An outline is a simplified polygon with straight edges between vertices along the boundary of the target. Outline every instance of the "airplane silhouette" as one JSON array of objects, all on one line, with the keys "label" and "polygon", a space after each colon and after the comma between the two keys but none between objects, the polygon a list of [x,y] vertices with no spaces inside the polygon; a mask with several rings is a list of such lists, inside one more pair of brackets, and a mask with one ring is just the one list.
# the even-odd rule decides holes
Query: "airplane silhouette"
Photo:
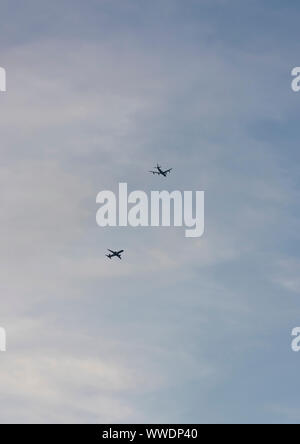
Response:
[{"label": "airplane silhouette", "polygon": [[170,173],[173,168],[171,168],[167,170],[162,170],[162,168],[158,163],[156,167],[153,167],[158,171],[148,171],[154,175],[156,174],[159,175],[163,175],[165,178],[169,172]]},{"label": "airplane silhouette", "polygon": [[106,254],[106,256],[110,259],[114,258],[112,257],[118,257],[121,261],[122,257],[121,259],[121,253],[125,252],[123,251],[125,250],[115,251],[108,249],[108,251],[112,254]]}]

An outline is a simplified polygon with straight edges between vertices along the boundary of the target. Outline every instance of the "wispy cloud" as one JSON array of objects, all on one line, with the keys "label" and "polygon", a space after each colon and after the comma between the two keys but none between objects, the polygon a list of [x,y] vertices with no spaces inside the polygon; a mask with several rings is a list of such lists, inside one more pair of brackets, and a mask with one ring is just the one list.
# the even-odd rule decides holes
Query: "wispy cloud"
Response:
[{"label": "wispy cloud", "polygon": [[[271,403],[268,362],[286,360],[286,375],[296,365],[287,353],[291,313],[298,313],[297,301],[282,296],[299,291],[297,242],[298,202],[297,156],[291,135],[295,130],[291,118],[300,104],[290,90],[289,75],[295,52],[276,23],[281,19],[269,5],[263,13],[260,2],[245,10],[235,1],[214,1],[223,12],[218,15],[209,1],[193,2],[188,7],[180,1],[154,2],[92,2],[84,7],[78,2],[53,2],[43,9],[34,1],[30,1],[25,16],[16,12],[17,30],[14,35],[5,25],[6,38],[1,40],[1,54],[9,76],[8,94],[1,96],[0,130],[2,135],[0,176],[1,230],[1,322],[8,332],[8,351],[1,356],[0,387],[6,408],[0,415],[0,422],[205,422],[255,421],[257,411],[269,418],[262,406]],[[95,223],[97,193],[104,189],[116,190],[119,182],[126,180],[130,189],[197,189],[206,191],[205,217],[207,230],[200,240],[185,239],[182,229],[100,229]],[[174,167],[174,173],[164,182],[146,173],[157,161]],[[125,249],[124,262],[106,262],[104,251],[119,245]],[[4,1],[1,24],[12,21],[12,7]],[[296,6],[283,10],[282,23],[294,22]],[[245,402],[243,381],[251,387],[251,403]],[[277,125],[287,129],[284,140],[275,137]],[[268,40],[277,33],[283,37],[275,49]],[[275,391],[279,377],[274,371],[272,382]],[[232,27],[232,19],[241,13],[241,21]],[[287,396],[294,390],[292,384],[285,385]]]}]

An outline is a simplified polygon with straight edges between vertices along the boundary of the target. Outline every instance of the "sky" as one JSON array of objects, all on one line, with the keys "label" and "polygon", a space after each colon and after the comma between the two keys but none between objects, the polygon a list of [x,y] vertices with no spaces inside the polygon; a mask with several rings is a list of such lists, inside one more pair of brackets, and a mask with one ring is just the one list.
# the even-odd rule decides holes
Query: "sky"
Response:
[{"label": "sky", "polygon": [[[291,351],[291,330],[300,325],[299,181],[298,119],[300,95],[291,90],[291,69],[299,65],[299,2],[271,0],[99,0],[0,1],[0,65],[7,71],[7,92],[0,95],[1,160],[0,165],[0,326],[7,330],[7,351],[0,354],[0,423],[300,423],[300,355]],[[205,190],[205,234],[200,238],[185,238],[183,228],[99,228],[96,223],[96,197],[100,190],[117,191],[119,182],[127,182],[129,190]],[[157,162],[174,169],[167,180],[147,173]],[[124,261],[108,261],[104,255],[107,248],[125,249]]]}]

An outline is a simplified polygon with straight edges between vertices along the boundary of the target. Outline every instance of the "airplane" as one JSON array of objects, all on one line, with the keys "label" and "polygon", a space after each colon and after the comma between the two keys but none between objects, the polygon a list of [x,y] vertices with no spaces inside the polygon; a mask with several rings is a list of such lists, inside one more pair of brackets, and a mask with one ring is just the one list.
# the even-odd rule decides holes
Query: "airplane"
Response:
[{"label": "airplane", "polygon": [[114,258],[112,257],[118,257],[121,261],[122,257],[121,259],[121,253],[125,252],[123,251],[125,250],[115,251],[108,249],[108,251],[112,254],[106,254],[106,256],[110,259]]},{"label": "airplane", "polygon": [[156,167],[153,167],[157,169],[157,171],[148,171],[154,175],[156,174],[159,175],[163,175],[165,178],[169,172],[170,173],[173,168],[171,168],[167,170],[162,170],[162,168],[158,163]]}]

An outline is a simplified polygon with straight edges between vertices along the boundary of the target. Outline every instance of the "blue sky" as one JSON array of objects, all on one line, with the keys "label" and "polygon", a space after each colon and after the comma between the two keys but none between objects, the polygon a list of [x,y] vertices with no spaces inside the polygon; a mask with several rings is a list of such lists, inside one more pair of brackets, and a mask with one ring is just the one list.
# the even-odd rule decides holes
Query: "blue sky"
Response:
[{"label": "blue sky", "polygon": [[[291,330],[300,324],[299,191],[298,116],[300,96],[291,90],[291,69],[299,64],[298,24],[300,9],[298,2],[217,0],[121,0],[58,1],[46,2],[28,0],[26,4],[5,0],[1,2],[0,29],[0,66],[7,68],[8,92],[0,96],[1,169],[0,178],[1,270],[0,325],[7,329],[8,352],[0,354],[0,422],[203,423],[269,422],[298,423],[300,419],[299,382],[300,355],[291,352]],[[100,229],[95,223],[97,193],[105,189],[117,190],[117,184],[124,180],[131,190],[204,190],[206,195],[205,235],[200,239],[185,239],[183,229]],[[175,167],[167,182],[145,173],[157,162]],[[107,262],[104,256],[105,248],[125,248],[124,262]]]}]

